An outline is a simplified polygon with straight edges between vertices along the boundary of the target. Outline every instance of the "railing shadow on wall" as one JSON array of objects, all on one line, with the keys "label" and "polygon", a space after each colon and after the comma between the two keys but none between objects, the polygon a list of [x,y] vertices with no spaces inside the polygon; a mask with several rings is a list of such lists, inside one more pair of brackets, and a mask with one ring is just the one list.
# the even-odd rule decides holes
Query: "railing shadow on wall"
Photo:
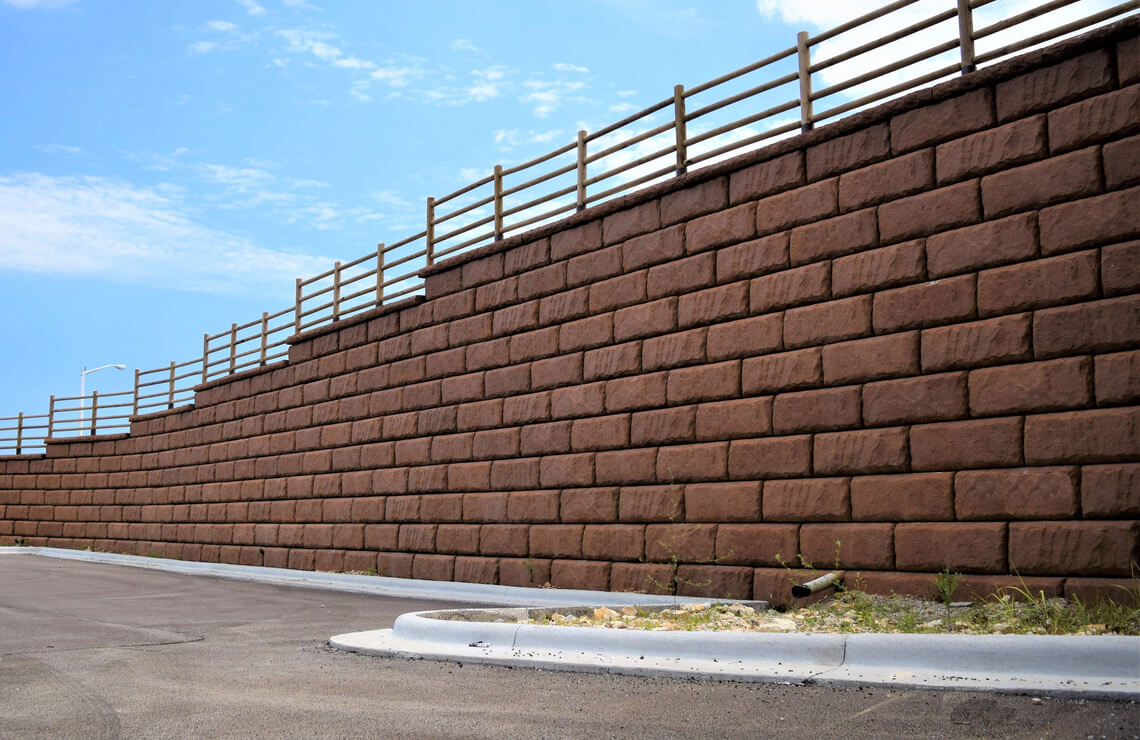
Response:
[{"label": "railing shadow on wall", "polygon": [[[675,86],[672,95],[595,132],[579,131],[575,140],[544,155],[507,168],[497,164],[488,175],[448,195],[427,199],[424,230],[314,276],[296,280],[294,305],[216,334],[204,334],[201,357],[155,369],[135,371],[133,392],[50,399],[49,414],[0,417],[0,455],[43,451],[47,438],[128,432],[131,417],[175,408],[192,402],[195,386],[288,357],[288,337],[423,291],[418,273],[439,260],[557,220],[601,202],[813,128],[818,124],[856,111],[1123,16],[1140,10],[1140,0],[1128,0],[1063,23],[1047,18],[1074,6],[1088,5],[1088,0],[1049,0],[1019,13],[1000,16],[1005,0],[946,0],[950,6],[931,15],[914,17],[930,0],[898,0],[815,36],[800,31],[794,45],[747,66],[693,87]],[[1001,19],[987,25],[976,24],[985,5]],[[852,43],[852,35],[872,36],[871,42]],[[882,65],[862,71],[882,59]]]}]

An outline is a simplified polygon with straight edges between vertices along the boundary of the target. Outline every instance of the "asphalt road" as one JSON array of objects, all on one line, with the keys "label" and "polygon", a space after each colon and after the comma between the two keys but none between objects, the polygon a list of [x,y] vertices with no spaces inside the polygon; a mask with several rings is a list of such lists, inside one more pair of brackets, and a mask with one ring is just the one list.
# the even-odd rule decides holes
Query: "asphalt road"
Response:
[{"label": "asphalt road", "polygon": [[756,736],[765,737],[1136,737],[1140,732],[1140,708],[1137,704],[1030,698],[997,694],[715,683],[567,673],[370,657],[330,650],[326,639],[333,634],[386,627],[402,612],[456,605],[246,583],[133,568],[17,555],[0,557],[0,738],[231,737],[528,737],[651,738]]}]

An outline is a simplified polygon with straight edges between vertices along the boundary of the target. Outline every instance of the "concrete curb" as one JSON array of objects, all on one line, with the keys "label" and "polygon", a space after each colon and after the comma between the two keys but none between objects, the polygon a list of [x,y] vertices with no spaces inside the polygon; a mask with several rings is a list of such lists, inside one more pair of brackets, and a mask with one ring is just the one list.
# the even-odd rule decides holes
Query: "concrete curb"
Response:
[{"label": "concrete curb", "polygon": [[[560,606],[632,604],[636,605],[660,603],[662,596],[565,589],[534,588],[396,578],[212,563],[43,547],[0,547],[0,555],[36,555],[53,558],[136,567],[183,574],[209,576],[243,581],[414,599],[445,601],[494,606]],[[678,603],[708,603],[708,599],[680,597]]]},{"label": "concrete curb", "polygon": [[[917,688],[977,690],[1123,700],[1140,698],[1140,637],[1117,636],[931,635],[656,632],[599,628],[526,625],[513,623],[531,609],[492,609],[409,613],[398,617],[393,629],[336,635],[329,640],[332,647],[367,654],[586,672],[739,681],[839,685],[883,685]],[[478,610],[484,619],[505,621],[471,621]]]}]

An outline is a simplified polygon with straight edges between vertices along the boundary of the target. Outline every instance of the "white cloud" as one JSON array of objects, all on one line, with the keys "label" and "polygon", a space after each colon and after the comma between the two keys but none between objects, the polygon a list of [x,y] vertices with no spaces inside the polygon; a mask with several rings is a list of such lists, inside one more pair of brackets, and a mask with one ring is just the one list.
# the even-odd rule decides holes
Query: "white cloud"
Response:
[{"label": "white cloud", "polygon": [[0,269],[51,275],[81,275],[113,281],[210,292],[260,292],[278,294],[297,277],[314,274],[327,269],[330,259],[263,248],[249,240],[198,224],[183,214],[173,196],[177,189],[147,188],[104,178],[80,176],[57,177],[35,173],[19,173],[0,177]]},{"label": "white cloud", "polygon": [[[872,48],[854,58],[823,70],[815,81],[815,88],[833,86],[958,37],[957,19],[952,18],[893,42],[885,44],[875,42],[890,33],[934,16],[954,6],[941,0],[920,0],[913,4],[866,23],[814,47],[812,51],[813,62],[829,59],[856,47],[871,44]],[[762,15],[780,20],[795,27],[807,27],[815,32],[827,30],[867,13],[869,9],[866,5],[845,0],[757,0],[757,8]],[[1111,6],[1111,0],[1082,0],[975,42],[976,52],[981,53],[1078,19]],[[927,60],[890,73],[851,88],[817,103],[816,111],[913,79],[958,62],[960,58],[958,50],[954,49]],[[979,29],[1041,5],[1040,0],[999,0],[974,11],[974,29]],[[789,33],[788,46],[794,44],[794,37]]]},{"label": "white cloud", "polygon": [[619,90],[616,94],[621,97],[628,97],[636,95],[638,91],[632,90]]},{"label": "white cloud", "polygon": [[552,66],[557,71],[564,72],[587,73],[590,71],[587,67],[575,65],[567,63],[557,63]]},{"label": "white cloud", "polygon": [[275,180],[275,175],[262,169],[251,167],[237,167],[215,164],[201,164],[199,168],[200,173],[207,182],[223,185],[241,190],[262,186]]},{"label": "white cloud", "polygon": [[353,98],[361,102],[369,102],[373,99],[367,92],[370,86],[370,80],[358,80],[353,82],[349,92]]},{"label": "white cloud", "polygon": [[64,145],[58,144],[49,144],[47,145],[37,145],[36,149],[49,154],[54,154],[73,155],[81,152],[81,148],[77,146]]},{"label": "white cloud", "polygon": [[585,87],[585,83],[578,81],[551,81],[529,80],[523,83],[523,87],[528,91],[520,98],[520,102],[537,104],[532,111],[533,115],[543,119],[567,100],[581,101],[585,99],[576,93]]},{"label": "white cloud", "polygon": [[452,50],[459,51],[477,52],[482,51],[474,43],[466,39],[457,39],[452,42],[451,46]]},{"label": "white cloud", "polygon": [[248,14],[252,16],[264,15],[266,13],[266,9],[254,0],[237,0],[238,4],[245,8]]},{"label": "white cloud", "polygon": [[382,205],[402,209],[409,209],[413,207],[413,204],[392,190],[385,189],[371,192],[371,196],[374,201]]},{"label": "white cloud", "polygon": [[377,65],[373,62],[353,57],[346,57],[348,58],[338,59],[333,63],[336,67],[352,69],[374,69]]},{"label": "white cloud", "polygon": [[462,167],[459,171],[460,179],[467,183],[474,182],[488,176],[491,172],[491,170],[484,168],[478,168]]},{"label": "white cloud", "polygon": [[221,33],[232,33],[238,31],[238,26],[237,25],[227,21],[214,20],[206,23],[204,27],[208,30]]},{"label": "white cloud", "polygon": [[375,80],[381,81],[393,87],[402,87],[406,86],[414,79],[420,76],[423,72],[417,68],[398,66],[393,65],[381,67],[371,72],[370,76]]},{"label": "white cloud", "polygon": [[620,113],[632,111],[637,109],[636,105],[626,102],[623,102],[609,106],[609,111],[615,113]]},{"label": "white cloud", "polygon": [[541,132],[529,132],[529,141],[536,143],[548,143],[552,141],[562,133],[562,131],[558,129],[554,130]]},{"label": "white cloud", "polygon": [[205,54],[217,50],[221,47],[217,42],[209,41],[195,41],[188,46],[189,51],[196,54]]},{"label": "white cloud", "polygon": [[325,61],[331,61],[343,56],[343,51],[327,42],[337,38],[336,34],[305,29],[284,29],[276,32],[278,36],[284,38],[289,44],[289,50],[295,52],[307,52]]},{"label": "white cloud", "polygon": [[56,9],[78,2],[78,0],[0,0],[4,4],[19,9]]}]

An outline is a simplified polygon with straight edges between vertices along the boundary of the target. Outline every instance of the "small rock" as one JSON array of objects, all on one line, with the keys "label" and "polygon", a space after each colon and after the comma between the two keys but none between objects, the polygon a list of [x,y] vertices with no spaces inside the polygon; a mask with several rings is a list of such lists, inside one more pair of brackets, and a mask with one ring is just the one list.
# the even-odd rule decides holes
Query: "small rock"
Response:
[{"label": "small rock", "polygon": [[594,610],[593,614],[595,620],[606,620],[618,617],[618,613],[612,609],[603,606]]},{"label": "small rock", "polygon": [[637,612],[635,607],[626,605],[621,610],[621,614],[626,617],[632,617],[636,616]]}]

